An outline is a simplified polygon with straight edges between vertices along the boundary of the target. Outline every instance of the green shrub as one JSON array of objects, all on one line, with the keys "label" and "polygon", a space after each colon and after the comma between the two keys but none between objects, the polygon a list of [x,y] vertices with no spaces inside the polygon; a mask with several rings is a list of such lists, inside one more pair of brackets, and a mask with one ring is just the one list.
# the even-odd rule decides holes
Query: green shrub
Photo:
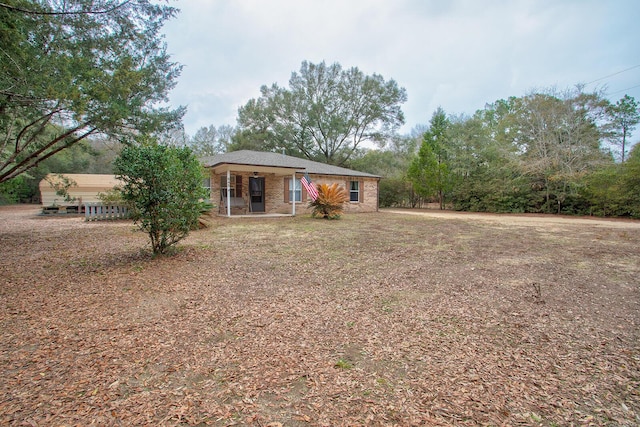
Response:
[{"label": "green shrub", "polygon": [[10,180],[0,183],[0,205],[7,204],[15,204],[29,199],[31,190],[26,178],[22,175]]},{"label": "green shrub", "polygon": [[132,219],[149,235],[153,254],[165,253],[167,249],[187,236],[189,232],[198,227],[198,221],[205,206],[202,201],[206,198],[206,191],[202,186],[203,175],[201,164],[189,148],[181,148],[169,147],[146,142],[141,145],[132,145],[125,147],[120,155],[115,161],[115,170],[118,178],[123,180],[122,199],[132,205]]}]

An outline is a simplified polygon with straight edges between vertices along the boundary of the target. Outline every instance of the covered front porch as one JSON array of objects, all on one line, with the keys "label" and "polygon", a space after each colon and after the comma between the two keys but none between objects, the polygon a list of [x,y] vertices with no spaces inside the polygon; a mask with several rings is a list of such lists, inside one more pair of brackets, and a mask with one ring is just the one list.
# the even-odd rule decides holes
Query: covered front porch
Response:
[{"label": "covered front porch", "polygon": [[289,181],[295,182],[297,169],[292,167],[282,167],[223,163],[210,168],[211,202],[217,207],[218,215],[229,217],[247,217],[258,216],[262,217],[295,216],[296,210],[301,208],[301,202],[289,198],[285,187]]}]

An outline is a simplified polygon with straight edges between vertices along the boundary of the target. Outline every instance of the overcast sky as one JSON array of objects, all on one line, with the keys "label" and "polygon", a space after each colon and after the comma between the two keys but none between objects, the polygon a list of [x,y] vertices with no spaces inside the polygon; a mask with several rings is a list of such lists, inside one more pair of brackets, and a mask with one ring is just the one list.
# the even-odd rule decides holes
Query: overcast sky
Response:
[{"label": "overcast sky", "polygon": [[406,134],[418,124],[427,124],[434,110],[441,105],[448,114],[472,114],[487,103],[511,96],[521,96],[537,88],[565,89],[586,82],[586,91],[606,87],[610,99],[617,100],[627,93],[640,102],[640,0],[508,0],[500,1],[478,0],[183,0],[170,3],[181,9],[178,17],[165,25],[166,40],[172,59],[185,66],[177,86],[171,93],[171,105],[187,105],[188,111],[184,119],[185,129],[190,136],[203,126],[236,125],[237,109],[250,99],[259,97],[261,85],[275,83],[287,87],[292,71],[299,71],[302,61],[340,63],[343,68],[357,67],[366,74],[380,73],[386,81],[392,79],[407,90],[408,100],[403,106],[407,124],[400,131]]}]

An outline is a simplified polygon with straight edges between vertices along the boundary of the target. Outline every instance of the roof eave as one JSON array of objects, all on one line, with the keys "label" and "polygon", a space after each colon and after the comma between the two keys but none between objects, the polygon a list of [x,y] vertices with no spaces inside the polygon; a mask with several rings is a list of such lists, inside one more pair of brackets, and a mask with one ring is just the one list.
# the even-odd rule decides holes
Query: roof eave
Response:
[{"label": "roof eave", "polygon": [[299,168],[282,166],[269,166],[252,164],[236,163],[224,162],[209,166],[205,166],[211,169],[217,174],[229,172],[238,172],[271,173],[279,175],[288,175],[292,174],[298,170]]}]

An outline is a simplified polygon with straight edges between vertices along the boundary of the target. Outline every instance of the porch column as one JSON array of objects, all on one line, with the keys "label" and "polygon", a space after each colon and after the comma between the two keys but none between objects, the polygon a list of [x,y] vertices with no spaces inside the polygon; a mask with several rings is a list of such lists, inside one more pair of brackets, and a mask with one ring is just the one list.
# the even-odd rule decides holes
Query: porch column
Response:
[{"label": "porch column", "polygon": [[296,212],[296,196],[295,198],[296,176],[295,171],[293,172],[292,181],[292,186],[293,190],[292,195],[292,216],[295,216]]},{"label": "porch column", "polygon": [[225,195],[226,197],[227,216],[230,217],[231,215],[231,208],[230,193],[230,178],[231,174],[229,168],[227,171]]}]

